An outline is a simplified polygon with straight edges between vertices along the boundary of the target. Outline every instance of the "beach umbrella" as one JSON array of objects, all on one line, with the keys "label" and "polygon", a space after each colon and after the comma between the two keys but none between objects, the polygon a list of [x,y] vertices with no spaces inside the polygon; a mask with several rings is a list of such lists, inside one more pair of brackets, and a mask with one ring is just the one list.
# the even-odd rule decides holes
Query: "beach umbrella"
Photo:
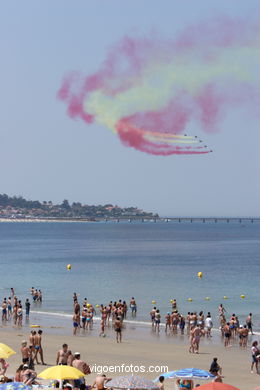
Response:
[{"label": "beach umbrella", "polygon": [[[198,369],[194,368],[185,368],[187,369],[182,369],[164,373],[165,374],[161,374],[162,377],[163,375],[165,379],[172,378],[178,378],[195,379],[206,380],[215,377],[211,373],[205,370]],[[157,382],[159,381],[159,377],[158,377],[153,381]]]},{"label": "beach umbrella", "polygon": [[157,390],[159,389],[155,384],[154,382],[138,376],[134,375],[130,375],[128,376],[122,376],[116,377],[106,383],[106,387],[110,388],[121,389],[129,389],[148,390]]},{"label": "beach umbrella", "polygon": [[4,359],[8,358],[13,355],[17,353],[8,346],[6,344],[0,343],[0,358]]},{"label": "beach umbrella", "polygon": [[212,383],[205,384],[201,386],[197,387],[197,389],[202,390],[241,390],[236,387],[223,383],[215,382],[210,382]]},{"label": "beach umbrella", "polygon": [[73,367],[69,366],[62,365],[58,365],[46,369],[41,372],[38,376],[39,378],[46,379],[54,379],[58,380],[73,379],[78,379],[82,377],[84,377],[84,373],[81,371]]},{"label": "beach umbrella", "polygon": [[11,383],[6,383],[0,384],[0,390],[31,390],[31,387],[24,384],[25,383],[17,382],[9,382]]}]

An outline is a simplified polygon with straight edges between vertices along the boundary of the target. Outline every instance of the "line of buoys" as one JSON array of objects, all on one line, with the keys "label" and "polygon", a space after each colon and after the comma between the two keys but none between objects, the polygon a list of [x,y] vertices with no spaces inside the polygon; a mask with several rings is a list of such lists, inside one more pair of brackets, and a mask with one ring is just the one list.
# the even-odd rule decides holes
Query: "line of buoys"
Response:
[{"label": "line of buoys", "polygon": [[30,325],[31,328],[40,328],[42,326],[38,325]]}]

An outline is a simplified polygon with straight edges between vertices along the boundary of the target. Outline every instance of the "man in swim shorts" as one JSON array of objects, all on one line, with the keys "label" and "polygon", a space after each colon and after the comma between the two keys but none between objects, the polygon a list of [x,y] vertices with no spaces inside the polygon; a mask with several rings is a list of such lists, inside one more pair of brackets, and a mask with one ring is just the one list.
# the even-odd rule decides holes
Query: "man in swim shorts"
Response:
[{"label": "man in swim shorts", "polygon": [[117,317],[116,321],[115,319],[114,327],[116,334],[116,339],[117,343],[122,342],[122,325],[120,317]]},{"label": "man in swim shorts", "polygon": [[39,353],[41,360],[41,364],[44,365],[45,365],[43,357],[42,340],[42,335],[43,331],[41,330],[39,330],[35,337],[35,358],[37,362]]},{"label": "man in swim shorts", "polygon": [[80,312],[76,313],[74,313],[73,318],[73,335],[77,335],[76,334],[80,326]]},{"label": "man in swim shorts", "polygon": [[231,346],[230,343],[231,333],[230,324],[231,323],[227,322],[223,329],[224,337],[224,346],[227,347]]},{"label": "man in swim shorts", "polygon": [[[74,357],[72,364],[73,367],[81,371],[84,375],[88,375],[92,373],[88,364],[82,360],[81,361],[81,356],[79,352],[75,352]],[[82,383],[84,384],[85,382],[84,376],[81,377],[83,378],[80,378],[74,381],[74,386],[75,388],[79,388]]]},{"label": "man in swim shorts", "polygon": [[24,364],[29,363],[30,354],[30,350],[28,346],[27,347],[27,343],[24,339],[24,341],[22,341],[21,346],[22,362]]},{"label": "man in swim shorts", "polygon": [[65,342],[62,346],[62,349],[61,349],[57,352],[56,365],[67,365],[68,363],[68,359],[69,355],[68,346]]},{"label": "man in swim shorts", "polygon": [[251,333],[253,336],[252,324],[253,326],[252,321],[252,313],[249,313],[248,318],[247,316],[246,322],[248,329]]},{"label": "man in swim shorts", "polygon": [[134,297],[133,296],[130,302],[130,306],[132,314],[132,316],[136,316],[137,311],[137,307],[136,302]]}]

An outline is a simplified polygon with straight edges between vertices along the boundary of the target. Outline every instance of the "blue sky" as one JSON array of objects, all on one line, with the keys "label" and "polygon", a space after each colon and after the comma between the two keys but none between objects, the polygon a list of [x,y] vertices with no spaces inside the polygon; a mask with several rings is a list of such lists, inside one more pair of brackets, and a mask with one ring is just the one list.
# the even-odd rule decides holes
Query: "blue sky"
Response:
[{"label": "blue sky", "polygon": [[146,154],[124,147],[116,137],[104,127],[96,125],[86,126],[84,122],[71,120],[67,115],[65,105],[56,99],[56,94],[64,75],[71,70],[80,70],[87,74],[96,71],[105,57],[108,48],[127,34],[147,34],[154,29],[166,37],[173,37],[186,26],[202,21],[216,15],[228,15],[239,18],[243,16],[250,18],[260,3],[252,0],[181,0],[150,1],[146,0],[69,0],[17,1],[2,2],[0,17],[0,103],[1,107],[0,124],[1,143],[0,164],[1,193],[20,194],[27,198],[59,202],[65,198],[89,204],[113,203],[122,206],[137,206],[166,215],[196,216],[201,215],[260,216],[259,197],[260,189],[259,170],[260,120],[238,110],[229,113],[221,124],[221,130],[218,134],[202,136],[215,152],[205,156],[181,156],[159,157]]}]

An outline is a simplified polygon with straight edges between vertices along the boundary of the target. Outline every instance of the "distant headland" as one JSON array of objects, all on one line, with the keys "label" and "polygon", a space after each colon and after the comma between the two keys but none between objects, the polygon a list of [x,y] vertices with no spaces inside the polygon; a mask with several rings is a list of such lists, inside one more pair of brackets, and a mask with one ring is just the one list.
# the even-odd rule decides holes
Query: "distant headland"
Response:
[{"label": "distant headland", "polygon": [[159,214],[150,213],[136,207],[120,207],[116,205],[109,204],[101,205],[89,205],[78,202],[69,203],[69,201],[65,199],[61,204],[55,204],[51,201],[45,201],[41,202],[37,200],[35,201],[25,199],[21,196],[15,196],[11,197],[6,194],[0,194],[0,221],[9,220],[46,220],[50,221],[69,220],[76,220],[94,221],[102,219],[119,218],[121,219],[126,218],[159,218]]}]

